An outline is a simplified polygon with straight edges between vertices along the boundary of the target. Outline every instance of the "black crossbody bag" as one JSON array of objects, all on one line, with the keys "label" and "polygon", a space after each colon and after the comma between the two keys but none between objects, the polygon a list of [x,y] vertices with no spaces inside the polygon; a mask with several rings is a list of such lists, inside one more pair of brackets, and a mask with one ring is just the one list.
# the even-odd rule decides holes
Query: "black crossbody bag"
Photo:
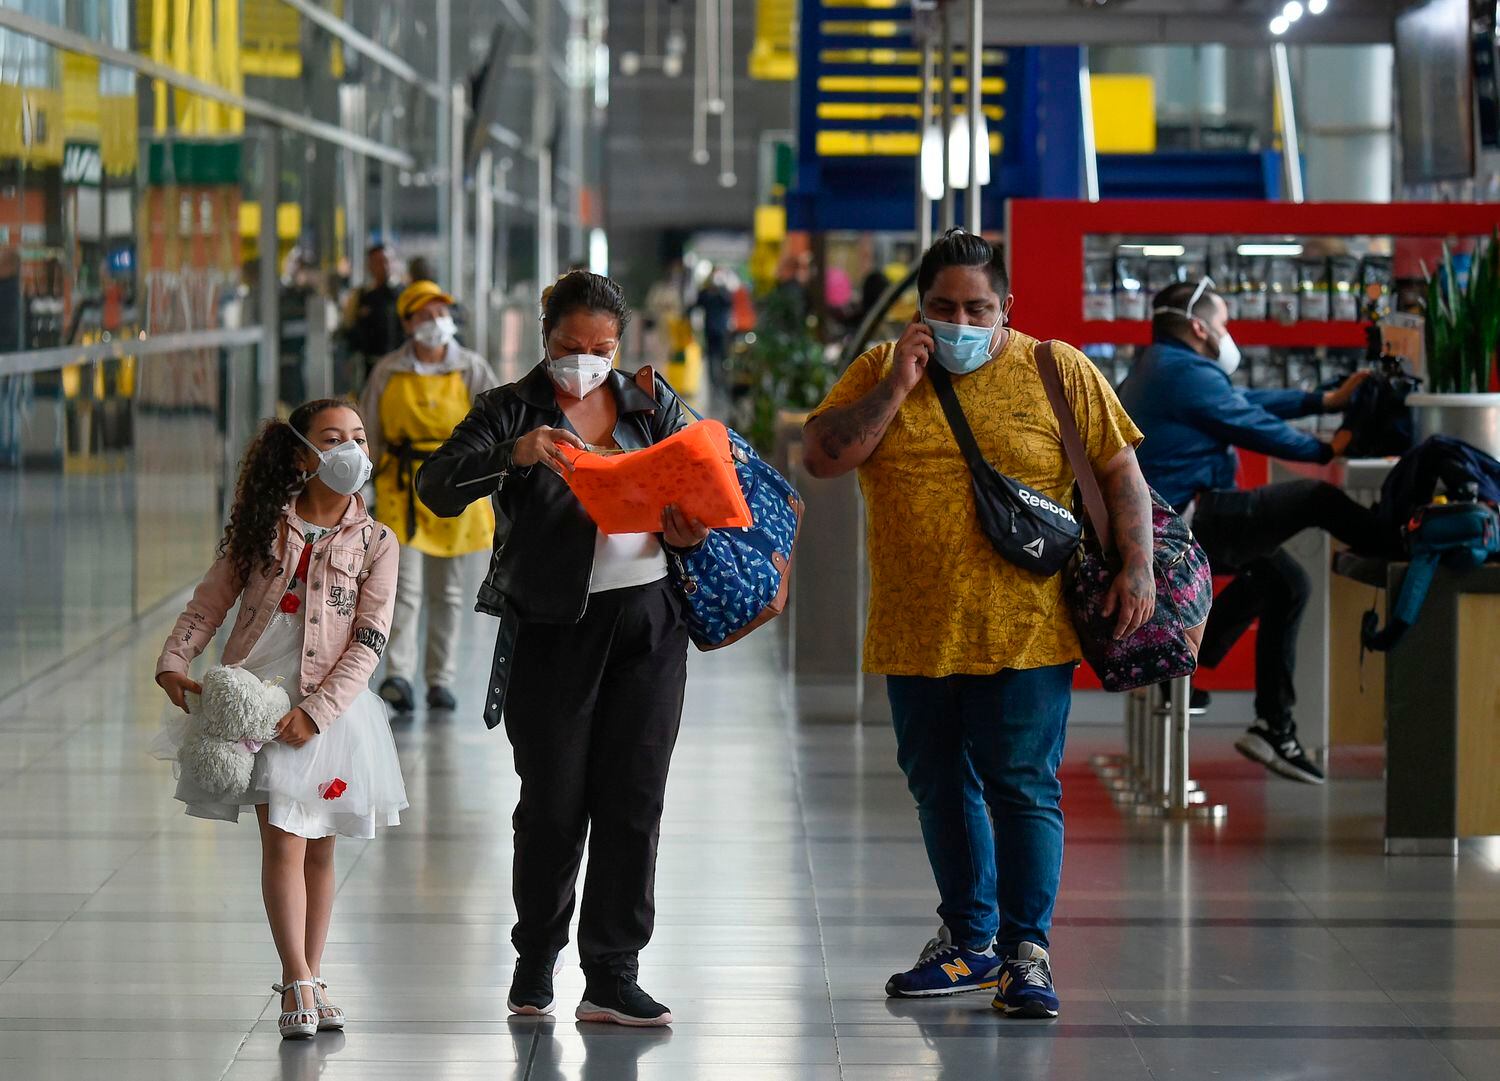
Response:
[{"label": "black crossbody bag", "polygon": [[959,445],[971,475],[977,513],[981,528],[999,554],[1011,563],[1040,576],[1047,577],[1060,573],[1076,552],[1083,538],[1083,525],[1068,507],[998,471],[985,459],[959,403],[948,371],[932,362],[926,367],[949,425]]}]

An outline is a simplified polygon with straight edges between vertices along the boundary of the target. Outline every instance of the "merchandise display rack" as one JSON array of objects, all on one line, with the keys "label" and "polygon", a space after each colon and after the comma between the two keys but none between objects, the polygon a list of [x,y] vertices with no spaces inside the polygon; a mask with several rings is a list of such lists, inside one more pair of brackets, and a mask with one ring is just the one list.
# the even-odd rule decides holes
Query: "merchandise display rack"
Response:
[{"label": "merchandise display rack", "polygon": [[[1114,200],[1097,202],[1016,199],[1008,202],[1005,235],[1018,322],[1073,344],[1149,345],[1151,339],[1150,320],[1085,320],[1082,308],[1087,237],[1105,235],[1159,238],[1164,244],[1183,237],[1255,239],[1365,237],[1391,237],[1400,250],[1401,240],[1462,240],[1488,234],[1500,224],[1500,204],[1368,203],[1277,203],[1258,201],[1181,200]],[[1292,348],[1362,348],[1366,342],[1363,324],[1351,321],[1278,321],[1234,319],[1234,339],[1241,345]]]}]

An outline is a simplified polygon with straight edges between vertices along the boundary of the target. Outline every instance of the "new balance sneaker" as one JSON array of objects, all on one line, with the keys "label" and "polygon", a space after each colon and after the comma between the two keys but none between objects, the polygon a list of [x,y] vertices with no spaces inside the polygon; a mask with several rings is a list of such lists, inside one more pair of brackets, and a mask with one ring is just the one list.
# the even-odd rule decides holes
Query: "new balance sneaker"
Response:
[{"label": "new balance sneaker", "polygon": [[943,925],[938,935],[927,943],[913,968],[890,977],[886,986],[887,995],[893,997],[934,997],[995,988],[1000,961],[991,947],[981,952],[956,946],[947,927]]},{"label": "new balance sneaker", "polygon": [[1293,731],[1278,732],[1262,719],[1258,719],[1235,743],[1236,749],[1244,756],[1267,767],[1271,771],[1287,778],[1309,784],[1319,785],[1325,782],[1325,774],[1309,759]]},{"label": "new balance sneaker", "polygon": [[545,958],[538,961],[518,960],[507,1002],[509,1013],[525,1016],[539,1016],[551,1014],[555,1008],[553,986],[554,976],[563,968],[560,955],[553,958]]},{"label": "new balance sneaker", "polygon": [[669,1010],[641,989],[633,976],[600,976],[588,977],[584,998],[574,1013],[578,1021],[609,1023],[635,1027],[652,1027],[670,1025],[673,1019]]},{"label": "new balance sneaker", "polygon": [[1048,952],[1038,945],[1022,942],[1014,956],[1005,959],[999,971],[997,994],[991,1005],[1011,1017],[1042,1019],[1058,1017],[1060,1005],[1053,986]]}]

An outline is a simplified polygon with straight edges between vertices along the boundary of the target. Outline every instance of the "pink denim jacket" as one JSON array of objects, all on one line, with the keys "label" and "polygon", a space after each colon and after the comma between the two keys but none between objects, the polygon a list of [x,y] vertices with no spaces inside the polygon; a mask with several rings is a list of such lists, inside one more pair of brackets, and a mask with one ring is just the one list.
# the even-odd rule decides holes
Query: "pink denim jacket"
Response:
[{"label": "pink denim jacket", "polygon": [[[321,732],[344,712],[367,686],[384,650],[393,613],[399,548],[392,531],[371,519],[360,496],[355,495],[340,525],[314,545],[307,589],[306,624],[300,688],[287,688],[296,703],[298,689],[304,697],[300,704]],[[245,584],[238,580],[226,557],[217,559],[180,615],[157,662],[156,675],[166,672],[186,674],[192,661],[206,648],[236,601],[240,602],[238,616],[222,654],[222,663],[232,666],[243,661],[275,615],[302,554],[306,527],[291,504],[283,512],[275,547],[280,561],[268,572],[256,569]]]}]

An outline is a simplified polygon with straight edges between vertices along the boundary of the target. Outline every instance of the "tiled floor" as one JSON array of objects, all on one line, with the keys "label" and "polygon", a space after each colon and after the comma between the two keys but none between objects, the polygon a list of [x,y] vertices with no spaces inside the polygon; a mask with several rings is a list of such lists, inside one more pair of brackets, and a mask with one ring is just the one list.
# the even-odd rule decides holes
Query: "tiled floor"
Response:
[{"label": "tiled floor", "polygon": [[[113,655],[57,676],[29,704],[0,707],[0,1077],[8,1081],[257,1081],[305,1079],[752,1081],[1225,1078],[1500,1079],[1500,848],[1471,845],[1457,861],[1380,856],[1378,768],[1356,758],[1325,791],[1268,781],[1231,755],[1223,729],[1200,741],[1198,774],[1233,811],[1224,827],[1170,827],[1121,819],[1084,763],[1117,740],[1112,729],[1075,729],[1065,786],[1070,838],[1053,954],[1065,1011],[1057,1023],[1006,1022],[980,996],[915,1004],[884,999],[885,976],[909,962],[934,928],[934,893],[887,731],[798,725],[769,632],[721,654],[694,656],[688,710],[669,792],[658,879],[659,933],[644,959],[643,980],[680,1018],[671,1031],[641,1033],[576,1025],[569,1017],[582,982],[575,966],[561,978],[562,1017],[545,1023],[506,1021],[503,1004],[511,966],[509,813],[516,790],[506,741],[472,716],[423,717],[397,728],[413,806],[402,827],[366,844],[339,842],[339,893],[326,974],[351,1017],[349,1033],[292,1045],[279,1040],[269,983],[279,974],[258,898],[255,829],[186,820],[170,798],[169,770],[143,753],[162,711],[147,672],[165,624],[157,619]],[[476,620],[471,653],[478,664],[488,627]]]}]

